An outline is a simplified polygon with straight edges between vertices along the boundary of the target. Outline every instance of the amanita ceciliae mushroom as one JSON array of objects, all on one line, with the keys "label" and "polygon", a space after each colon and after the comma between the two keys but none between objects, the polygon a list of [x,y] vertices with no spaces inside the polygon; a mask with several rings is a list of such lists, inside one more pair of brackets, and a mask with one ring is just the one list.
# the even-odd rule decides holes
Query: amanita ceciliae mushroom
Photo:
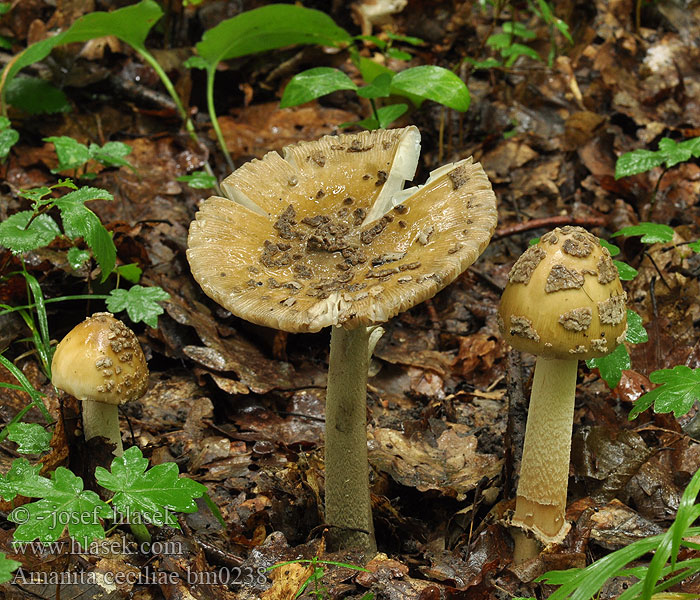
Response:
[{"label": "amanita ceciliae mushroom", "polygon": [[55,387],[73,396],[82,402],[83,429],[86,441],[99,436],[104,437],[116,445],[115,456],[124,453],[119,425],[118,404],[141,397],[146,391],[148,383],[148,369],[144,355],[135,334],[123,323],[108,312],[96,313],[73,328],[56,347],[52,362],[52,382]]},{"label": "amanita ceciliae mushroom", "polygon": [[[574,406],[578,361],[605,356],[624,341],[626,333],[626,298],[615,266],[607,249],[601,246],[599,239],[582,228],[567,226],[544,234],[538,243],[525,251],[512,268],[499,308],[499,323],[503,336],[514,348],[537,354],[513,524],[533,533],[544,544],[561,542],[569,529],[565,515]],[[515,561],[523,561],[536,553],[536,546],[520,535],[516,535]]]},{"label": "amanita ceciliae mushroom", "polygon": [[403,190],[403,183],[414,176],[420,152],[420,136],[416,127],[323,137],[319,141],[298,143],[241,166],[221,183],[227,198],[211,197],[203,202],[190,228],[187,254],[194,277],[208,295],[236,315],[254,323],[291,332],[313,332],[332,326],[326,408],[325,481],[326,520],[333,545],[372,548],[374,543],[368,482],[366,415],[366,382],[373,327],[435,294],[470,266],[485,248],[495,228],[497,217],[495,196],[484,170],[469,158],[434,171],[424,186]]}]

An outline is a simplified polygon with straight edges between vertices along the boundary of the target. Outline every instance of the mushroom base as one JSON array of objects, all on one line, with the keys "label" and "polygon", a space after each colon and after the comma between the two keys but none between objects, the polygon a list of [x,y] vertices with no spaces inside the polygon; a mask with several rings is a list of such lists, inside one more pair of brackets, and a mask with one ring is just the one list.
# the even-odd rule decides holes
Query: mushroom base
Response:
[{"label": "mushroom base", "polygon": [[114,456],[122,456],[123,450],[119,421],[118,405],[89,401],[82,401],[82,412],[84,436],[87,441],[95,437],[104,437],[117,446],[113,452]]},{"label": "mushroom base", "polygon": [[537,357],[527,421],[520,476],[517,492],[516,507],[512,523],[534,533],[537,538],[545,544],[561,542],[569,529],[565,517],[578,360],[549,359]]},{"label": "mushroom base", "polygon": [[371,512],[366,422],[366,390],[369,359],[370,331],[365,327],[348,330],[341,327],[332,327],[326,405],[325,462],[325,521],[331,527],[328,538],[329,548],[354,548],[373,551],[376,547]]}]

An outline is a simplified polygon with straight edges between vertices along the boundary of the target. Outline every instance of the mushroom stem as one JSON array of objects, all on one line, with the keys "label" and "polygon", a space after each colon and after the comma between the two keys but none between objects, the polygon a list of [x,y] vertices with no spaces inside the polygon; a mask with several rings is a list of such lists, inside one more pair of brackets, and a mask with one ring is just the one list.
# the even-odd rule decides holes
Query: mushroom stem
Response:
[{"label": "mushroom stem", "polygon": [[366,391],[369,357],[370,332],[365,326],[349,330],[342,327],[332,327],[326,405],[325,474],[325,520],[331,527],[329,534],[329,545],[336,548],[347,547],[369,550],[376,549],[371,511],[366,422]]},{"label": "mushroom stem", "polygon": [[[562,541],[568,530],[565,516],[578,359],[552,359],[537,357],[528,415],[519,482],[517,492],[516,507],[512,522],[526,530],[533,532],[538,539],[546,543],[557,543]],[[515,555],[521,562],[537,555],[537,548],[523,536],[516,536]]]},{"label": "mushroom stem", "polygon": [[114,456],[122,456],[123,450],[119,421],[118,405],[85,400],[82,403],[82,411],[83,425],[85,440],[87,441],[95,437],[104,437],[117,446],[113,452]]}]

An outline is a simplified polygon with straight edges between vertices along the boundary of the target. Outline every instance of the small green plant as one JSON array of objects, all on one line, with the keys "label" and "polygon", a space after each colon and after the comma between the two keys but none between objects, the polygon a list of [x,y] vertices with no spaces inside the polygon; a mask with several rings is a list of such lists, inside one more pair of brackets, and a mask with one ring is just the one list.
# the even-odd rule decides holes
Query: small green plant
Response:
[{"label": "small green plant", "polygon": [[664,166],[664,173],[673,166],[700,156],[700,137],[694,138],[680,142],[665,137],[661,139],[658,145],[658,150],[654,151],[643,149],[639,149],[623,154],[617,159],[615,169],[615,179],[643,173],[659,166]]},{"label": "small green plant", "polygon": [[629,416],[630,421],[653,405],[655,413],[667,413],[672,412],[676,418],[689,412],[696,400],[700,399],[700,369],[692,369],[684,365],[678,365],[670,369],[665,369],[654,371],[650,374],[649,379],[652,383],[660,384],[658,387],[637,398]]},{"label": "small green plant", "polygon": [[7,157],[12,147],[19,139],[19,133],[11,127],[11,121],[6,117],[0,115],[0,159],[3,159]]},{"label": "small green plant", "polygon": [[135,171],[134,167],[124,158],[132,152],[131,147],[121,142],[114,141],[108,142],[102,146],[92,143],[87,146],[68,136],[45,137],[43,141],[53,143],[58,159],[58,165],[56,169],[52,169],[52,173],[57,173],[73,169],[74,178],[93,179],[97,174],[85,171],[88,161],[93,160],[107,167],[113,167],[126,166]]},{"label": "small green plant", "polygon": [[[309,576],[303,583],[295,595],[293,599],[299,598],[304,592],[316,598],[316,600],[326,600],[331,597],[328,588],[323,584],[322,580],[325,574],[324,566],[330,565],[354,570],[362,572],[369,572],[368,569],[355,565],[341,562],[322,560],[317,557],[310,559],[298,559],[284,562],[273,565],[267,569],[268,571],[288,565],[293,564],[309,564],[312,568],[312,572]],[[359,600],[371,600],[375,597],[373,593],[367,592]]]},{"label": "small green plant", "polygon": [[20,562],[7,558],[4,553],[0,552],[0,584],[5,583],[12,580],[13,576],[13,572],[17,570],[21,566]]},{"label": "small green plant", "polygon": [[58,467],[48,479],[40,475],[41,464],[33,465],[25,458],[14,459],[8,473],[0,476],[0,497],[11,502],[19,495],[39,500],[14,508],[7,517],[16,524],[13,546],[21,549],[23,544],[37,539],[46,544],[57,541],[67,529],[70,536],[85,548],[93,541],[106,538],[105,525],[111,522],[165,525],[180,529],[173,512],[194,512],[198,509],[194,500],[206,492],[205,486],[180,475],[176,463],[164,463],[148,468],[148,461],[137,447],[130,447],[122,456],[114,458],[109,471],[99,466],[94,473],[98,484],[115,495],[105,503],[94,491],[84,490],[82,479],[64,467]]},{"label": "small green plant", "polygon": [[[587,600],[596,597],[607,580],[614,577],[636,577],[638,581],[625,590],[616,600],[651,600],[654,595],[696,575],[700,570],[700,558],[678,560],[681,547],[699,551],[700,545],[692,538],[700,534],[700,527],[692,527],[693,523],[700,517],[700,504],[695,504],[700,490],[700,470],[694,475],[683,493],[675,520],[665,533],[640,540],[605,556],[584,569],[571,569],[563,571],[550,571],[536,580],[552,585],[560,585],[558,589],[549,596],[549,600]],[[647,566],[626,567],[651,552],[653,557]],[[679,598],[696,598],[696,594],[678,595]]]}]

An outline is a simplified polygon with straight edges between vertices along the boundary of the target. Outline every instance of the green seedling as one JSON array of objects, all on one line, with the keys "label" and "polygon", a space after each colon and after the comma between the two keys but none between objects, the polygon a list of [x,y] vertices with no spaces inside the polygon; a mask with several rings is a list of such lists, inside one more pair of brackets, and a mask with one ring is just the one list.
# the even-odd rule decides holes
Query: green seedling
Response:
[{"label": "green seedling", "polygon": [[89,160],[94,160],[106,167],[116,167],[125,166],[137,172],[125,157],[131,153],[131,147],[121,142],[112,141],[100,146],[93,143],[87,146],[68,136],[46,137],[43,141],[53,143],[59,161],[56,169],[52,169],[52,173],[58,173],[69,170],[73,171],[75,177],[86,179],[93,179],[97,174],[85,171],[85,167]]},{"label": "green seedling", "polygon": [[6,117],[0,115],[0,159],[3,159],[7,157],[12,147],[19,139],[19,133],[14,129],[11,126],[10,120]]}]

